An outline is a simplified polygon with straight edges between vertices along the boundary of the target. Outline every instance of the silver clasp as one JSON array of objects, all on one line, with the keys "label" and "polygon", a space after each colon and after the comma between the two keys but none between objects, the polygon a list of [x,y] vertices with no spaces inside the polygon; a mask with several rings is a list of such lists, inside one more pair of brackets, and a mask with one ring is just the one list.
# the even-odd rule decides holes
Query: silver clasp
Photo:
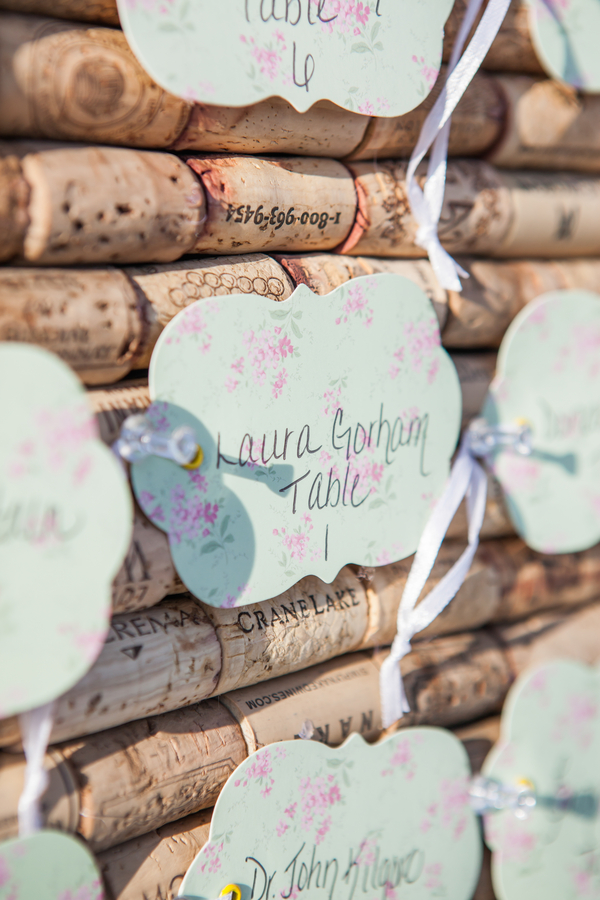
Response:
[{"label": "silver clasp", "polygon": [[120,457],[128,462],[138,462],[150,456],[156,456],[170,460],[183,467],[191,469],[198,468],[203,460],[203,450],[198,444],[193,428],[186,426],[179,426],[171,432],[158,431],[146,414],[135,414],[127,418],[122,424],[120,436],[113,445],[113,449]]},{"label": "silver clasp", "polygon": [[481,457],[486,457],[499,447],[509,447],[521,456],[529,456],[533,452],[532,443],[532,435],[530,426],[526,422],[513,425],[489,425],[484,418],[477,418],[468,425],[469,447],[472,454]]},{"label": "silver clasp", "polygon": [[496,811],[507,809],[512,810],[516,818],[523,820],[529,816],[536,805],[537,801],[534,789],[530,782],[524,781],[520,782],[516,785],[505,785],[495,780],[479,775],[472,779],[469,791],[471,805],[476,814],[481,815]]}]

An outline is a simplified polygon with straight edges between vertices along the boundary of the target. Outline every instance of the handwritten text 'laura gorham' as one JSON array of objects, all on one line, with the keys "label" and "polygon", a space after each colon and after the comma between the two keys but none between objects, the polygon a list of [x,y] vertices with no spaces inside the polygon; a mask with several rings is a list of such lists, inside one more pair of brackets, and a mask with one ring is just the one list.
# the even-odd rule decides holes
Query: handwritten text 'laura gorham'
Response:
[{"label": "handwritten text 'laura gorham'", "polygon": [[[285,429],[284,433],[275,430],[272,434],[265,433],[258,438],[246,432],[241,439],[237,456],[232,458],[221,450],[221,432],[218,436],[216,468],[236,467],[253,469],[276,464],[272,461],[301,461],[302,466],[307,465],[306,471],[279,489],[282,494],[289,492],[293,515],[302,510],[334,508],[340,505],[353,508],[362,507],[374,488],[366,488],[358,463],[362,453],[378,453],[378,461],[384,468],[391,466],[399,459],[399,455],[410,450],[416,451],[419,476],[427,477],[425,456],[429,418],[427,413],[406,418],[398,415],[395,420],[386,418],[382,402],[378,417],[366,424],[358,422],[348,425],[341,407],[337,409],[330,432],[325,442],[318,444],[311,435],[311,427],[306,423],[298,430]],[[335,463],[323,471],[315,455],[325,453],[327,458],[331,458],[329,451],[333,452]],[[343,464],[340,468],[336,463],[336,458]]]}]

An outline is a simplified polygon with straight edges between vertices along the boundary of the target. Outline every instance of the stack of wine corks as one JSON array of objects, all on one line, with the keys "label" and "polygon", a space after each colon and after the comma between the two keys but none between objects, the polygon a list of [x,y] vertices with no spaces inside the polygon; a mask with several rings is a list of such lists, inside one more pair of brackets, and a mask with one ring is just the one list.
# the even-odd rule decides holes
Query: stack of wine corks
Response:
[{"label": "stack of wine corks", "polygon": [[[496,349],[515,314],[538,295],[562,287],[600,291],[600,101],[545,78],[532,47],[524,2],[513,2],[500,34],[453,116],[446,194],[440,225],[441,240],[470,274],[461,294],[442,290],[419,246],[406,192],[406,162],[445,76],[418,109],[392,120],[359,115],[321,101],[303,115],[277,97],[240,110],[194,104],[168,94],[143,71],[123,37],[114,0],[0,0],[0,340],[31,342],[59,354],[83,380],[104,441],[113,443],[127,414],[148,406],[147,367],[160,331],[181,309],[200,299],[242,293],[283,301],[302,283],[321,296],[359,275],[392,271],[415,281],[430,297],[461,381],[464,425],[478,413],[495,369]],[[279,597],[237,609],[215,609],[187,595],[171,560],[167,537],[136,510],[132,544],[113,586],[113,622],[104,650],[87,676],[58,702],[47,763],[51,778],[43,809],[47,824],[81,835],[98,855],[111,900],[172,899],[189,864],[208,836],[211,808],[230,773],[255,748],[302,734],[335,746],[355,731],[372,741],[382,735],[378,670],[394,635],[397,609],[412,560],[368,569],[347,565],[330,586],[308,577]],[[526,665],[560,655],[592,662],[600,657],[600,549],[558,556],[536,554],[514,535],[498,484],[490,477],[483,538],[466,581],[447,610],[416,641],[401,665],[412,712],[399,723],[458,727],[476,765],[497,734],[497,714],[512,680]],[[0,722],[0,835],[15,835],[24,768],[17,720],[5,719]],[[425,590],[446,573],[464,547],[467,513],[460,507]],[[447,26],[446,60],[465,6],[458,0]]]}]

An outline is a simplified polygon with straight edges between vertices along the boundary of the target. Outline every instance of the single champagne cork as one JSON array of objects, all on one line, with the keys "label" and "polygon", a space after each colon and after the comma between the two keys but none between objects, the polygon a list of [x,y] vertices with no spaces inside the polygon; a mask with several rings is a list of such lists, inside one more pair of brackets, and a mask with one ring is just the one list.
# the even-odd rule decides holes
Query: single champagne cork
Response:
[{"label": "single champagne cork", "polygon": [[525,670],[558,660],[575,660],[590,666],[595,665],[600,661],[600,603],[595,603],[575,613],[561,611],[541,613],[516,624],[498,628],[498,634],[505,647],[505,652],[515,677]]},{"label": "single champagne cork", "polygon": [[301,738],[317,740],[332,746],[340,745],[353,731],[359,733],[367,740],[375,740],[382,731],[380,706],[378,701],[379,671],[368,654],[353,653],[343,659],[335,660],[255,686],[231,692],[221,697],[222,702],[238,722],[244,735],[249,753],[277,741]]},{"label": "single champagne cork", "polygon": [[345,256],[338,254],[316,254],[275,256],[288,272],[296,285],[304,284],[319,295],[327,294],[356,277],[383,272],[389,272],[403,276],[417,284],[429,297],[434,307],[441,330],[444,326],[447,314],[447,298],[446,291],[440,287],[428,261],[422,260],[393,260]]},{"label": "single champagne cork", "polygon": [[[492,71],[506,71],[522,73],[545,74],[538,59],[531,39],[529,25],[529,13],[526,0],[512,0],[505,17],[483,63],[483,68]],[[446,24],[443,51],[443,58],[445,62],[449,61],[451,50],[466,12],[467,4],[466,0],[456,0]],[[472,36],[483,12],[483,8],[476,19],[468,39]]]},{"label": "single champagne cork", "polygon": [[495,373],[497,355],[494,351],[482,352],[454,352],[449,353],[456,369],[460,382],[462,397],[462,417],[461,428],[464,429],[472,419],[480,415],[488,390]]},{"label": "single champagne cork", "polygon": [[[74,833],[78,828],[80,811],[79,796],[79,786],[74,773],[66,760],[56,748],[52,748],[45,754],[44,767],[48,775],[48,785],[40,801],[40,813],[43,827],[56,829]],[[0,753],[0,840],[5,840],[18,835],[18,806],[25,782],[26,761],[23,754]]]},{"label": "single champagne cork", "polygon": [[274,301],[289,299],[295,288],[286,272],[276,261],[263,254],[245,255],[183,261],[161,266],[129,267],[124,270],[141,291],[148,302],[145,304],[147,325],[144,342],[136,356],[135,365],[140,368],[148,367],[151,355],[159,335],[170,320],[185,307],[200,299],[239,293],[263,296]]},{"label": "single champagne cork", "polygon": [[302,114],[283,98],[273,97],[250,106],[233,108],[195,104],[186,127],[172,146],[172,150],[185,151],[256,153],[282,153],[321,157],[339,158],[348,155],[361,141],[371,117],[340,108],[326,99],[319,101]]},{"label": "single champagne cork", "polygon": [[271,158],[243,156],[190,157],[187,162],[200,178],[207,199],[207,217],[202,235],[195,244],[194,251],[201,253],[244,253],[264,251],[290,251],[331,250],[344,240],[352,227],[356,211],[356,194],[352,177],[346,168],[335,160],[319,158]]},{"label": "single champagne cork", "polygon": [[[432,623],[417,635],[419,639],[478,628],[491,620],[496,613],[500,602],[500,580],[492,565],[476,556],[464,581],[452,601]],[[396,635],[398,609],[414,557],[410,557],[402,561],[374,569],[368,582],[369,607],[377,613],[377,620],[371,620],[369,629],[365,634],[361,647],[377,647],[390,645]],[[464,542],[444,541],[419,599],[423,599],[447,573],[464,551]]]},{"label": "single champagne cork", "polygon": [[215,690],[221,665],[221,649],[213,627],[202,609],[191,599],[181,598],[176,600],[165,600],[160,606],[114,616],[103,650],[90,671],[72,688],[57,701],[51,738],[52,742],[60,741],[106,729],[133,720],[182,707],[210,696]]},{"label": "single champagne cork", "polygon": [[203,703],[92,735],[80,741],[63,744],[58,748],[81,784],[79,832],[95,852],[122,842],[214,804],[224,783],[248,754],[241,730],[225,707],[215,700]]},{"label": "single champagne cork", "polygon": [[[485,152],[499,139],[504,125],[505,113],[505,101],[502,91],[492,77],[480,71],[476,74],[464,93],[452,115],[448,151],[450,156],[478,156]],[[367,127],[363,140],[346,158],[352,160],[382,159],[404,157],[409,157],[417,142],[424,122],[441,91],[447,77],[447,68],[443,66],[432,90],[419,106],[399,117],[373,117]]]},{"label": "single champagne cork", "polygon": [[540,80],[525,76],[507,76],[497,75],[495,81],[504,94],[507,111],[505,127],[501,137],[488,155],[488,160],[499,166],[513,168],[562,169],[596,173],[600,172],[600,97],[595,94],[585,94],[568,85],[549,79]]},{"label": "single champagne cork", "polygon": [[57,0],[16,0],[0,0],[0,9],[11,10],[15,12],[36,14],[68,19],[76,21],[88,21],[110,26],[119,26],[120,22],[118,14],[116,0]]},{"label": "single champagne cork", "polygon": [[0,340],[32,343],[58,354],[88,384],[101,384],[124,377],[132,369],[134,355],[142,335],[142,320],[137,296],[133,285],[121,271],[110,269],[36,269],[0,267]]},{"label": "single champagne cork", "polygon": [[231,609],[203,606],[216,631],[222,650],[222,661],[220,677],[214,693],[220,694],[305,668],[341,655],[358,647],[367,628],[368,606],[364,588],[350,568],[344,567],[330,586],[314,576],[308,576],[282,594],[272,600]]},{"label": "single champagne cork", "polygon": [[[358,211],[353,229],[344,243],[338,248],[338,252],[390,257],[426,257],[426,251],[416,244],[417,222],[413,217],[406,189],[407,161],[393,160],[369,162],[352,162],[346,163],[355,177],[358,201]],[[497,254],[493,252],[508,233],[513,217],[510,191],[504,186],[501,174],[484,162],[472,160],[449,160],[444,200],[438,231],[442,244],[452,252]],[[426,173],[426,163],[422,163],[417,171],[418,179],[422,186]]]},{"label": "single champagne cork", "polygon": [[211,810],[205,810],[99,853],[97,859],[108,894],[107,900],[176,900],[183,879],[190,865],[209,838]]},{"label": "single champagne cork", "polygon": [[23,259],[38,265],[61,265],[87,263],[144,262],[167,262],[178,258],[191,249],[201,231],[205,213],[203,191],[197,179],[187,166],[174,155],[114,147],[75,147],[29,142],[13,146],[22,156],[22,170],[30,190],[28,210],[29,222],[24,242]]},{"label": "single champagne cork", "polygon": [[484,563],[494,568],[498,575],[501,591],[501,600],[493,617],[494,621],[505,621],[527,617],[540,610],[581,605],[600,598],[600,545],[581,552],[551,555],[535,552],[517,537],[498,541],[483,542],[479,547],[478,556]]},{"label": "single champagne cork", "polygon": [[132,53],[122,32],[111,28],[92,27],[54,19],[0,12],[0,66],[3,76],[0,92],[0,133],[4,135],[74,140],[139,147],[165,148],[172,144],[184,128],[190,113],[191,105],[165,91],[152,81]]},{"label": "single champagne cork", "polygon": [[23,175],[20,160],[14,155],[3,156],[4,147],[0,146],[0,262],[4,262],[17,255],[22,253],[29,220],[27,209],[29,198],[29,187]]}]

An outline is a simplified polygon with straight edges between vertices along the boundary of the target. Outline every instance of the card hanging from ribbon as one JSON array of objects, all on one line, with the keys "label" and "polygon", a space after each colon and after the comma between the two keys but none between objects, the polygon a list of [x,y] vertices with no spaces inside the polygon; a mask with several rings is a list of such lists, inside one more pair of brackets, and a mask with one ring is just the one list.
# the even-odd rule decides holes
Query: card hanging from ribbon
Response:
[{"label": "card hanging from ribbon", "polygon": [[[478,26],[463,56],[458,59],[484,0],[469,0],[466,12],[455,41],[449,63],[446,83],[424,122],[416,145],[411,155],[406,175],[407,192],[413,215],[419,226],[415,242],[426,250],[439,283],[443,288],[460,292],[462,288],[459,276],[468,277],[468,273],[461,268],[441,245],[437,230],[442,209],[446,177],[448,145],[451,115],[472,79],[480,67],[504,19],[511,0],[490,0]],[[428,167],[426,182],[423,191],[416,180],[416,169],[432,146]]]},{"label": "card hanging from ribbon", "polygon": [[[439,615],[459,590],[476,552],[485,509],[487,477],[478,459],[484,459],[503,489],[507,510],[517,533],[535,550],[549,553],[572,552],[594,546],[600,539],[600,492],[598,485],[600,450],[600,429],[595,423],[600,417],[600,365],[597,360],[600,343],[600,296],[584,291],[558,291],[540,297],[523,309],[508,328],[498,355],[497,371],[484,405],[482,418],[474,421],[465,433],[447,485],[423,532],[398,610],[397,634],[381,670],[381,701],[384,726],[388,726],[410,710],[398,665],[410,649],[411,639]],[[460,558],[422,602],[417,604],[451,520],[466,494],[468,519],[468,545]]]}]

